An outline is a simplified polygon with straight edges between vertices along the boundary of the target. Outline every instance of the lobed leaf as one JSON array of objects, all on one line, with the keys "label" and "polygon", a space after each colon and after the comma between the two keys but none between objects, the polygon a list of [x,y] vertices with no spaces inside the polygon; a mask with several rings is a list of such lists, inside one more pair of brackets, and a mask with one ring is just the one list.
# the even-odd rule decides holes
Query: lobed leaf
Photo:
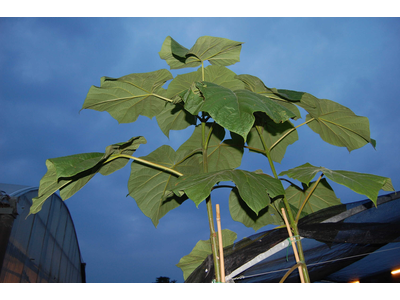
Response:
[{"label": "lobed leaf", "polygon": [[[161,169],[149,167],[139,162],[133,161],[131,167],[131,172],[128,184],[129,195],[135,200],[142,212],[152,220],[153,224],[157,227],[160,219],[168,212],[182,204],[188,198],[184,195],[175,195],[169,192],[173,187],[177,179],[177,175],[166,172]],[[175,152],[169,145],[163,145],[148,155],[140,158],[169,168],[185,174],[195,174],[199,172],[198,157],[192,156],[185,158],[186,150]]]},{"label": "lobed leaf", "polygon": [[327,178],[339,184],[346,186],[355,192],[366,196],[376,204],[377,197],[380,190],[391,191],[395,191],[392,185],[390,178],[369,174],[346,171],[336,171],[324,168],[325,167],[315,167],[308,163],[306,163],[298,167],[279,173],[280,176],[284,175],[307,184],[313,179],[318,172],[322,172]]},{"label": "lobed leaf", "polygon": [[106,111],[120,123],[127,123],[136,121],[139,115],[142,115],[151,118],[155,116],[161,112],[165,106],[166,100],[161,98],[166,96],[166,91],[162,86],[169,80],[173,78],[171,73],[167,70],[164,69],[147,73],[140,73],[132,74],[119,78],[101,77],[101,87],[92,86],[89,91],[81,109],[93,109],[99,111]]},{"label": "lobed leaf", "polygon": [[165,40],[159,53],[161,59],[165,59],[171,69],[176,69],[199,66],[204,62],[208,60],[212,65],[226,66],[231,65],[239,61],[241,46],[244,43],[233,41],[228,39],[208,36],[199,37],[193,47],[189,50],[178,43],[169,36]]},{"label": "lobed leaf", "polygon": [[297,92],[289,91],[293,92],[288,95],[286,90],[279,90],[275,88],[268,88],[258,77],[246,74],[242,74],[235,77],[240,80],[245,84],[245,89],[249,90],[253,92],[267,97],[275,101],[281,105],[287,108],[295,114],[294,120],[295,119],[301,118],[301,114],[297,107],[292,102],[301,100],[299,99],[301,98],[293,97]]},{"label": "lobed leaf", "polygon": [[[308,200],[303,209],[300,216],[302,217],[328,207],[341,204],[340,199],[336,197],[335,193],[325,178],[321,179],[316,188]],[[288,202],[294,207],[293,214],[296,214],[303,204],[306,198],[314,186],[314,182],[307,184],[309,185],[304,184],[302,189],[294,185],[290,185],[285,191]]]},{"label": "lobed leaf", "polygon": [[319,99],[308,94],[304,95],[298,105],[302,107],[310,113],[306,117],[307,124],[314,132],[318,133],[323,140],[333,145],[347,148],[349,152],[356,149],[360,148],[366,144],[371,142],[373,146],[375,141],[371,141],[370,137],[369,122],[368,118],[355,115],[350,109],[333,101],[325,99]]},{"label": "lobed leaf", "polygon": [[241,223],[247,227],[251,227],[256,231],[265,226],[270,224],[279,225],[283,225],[284,221],[280,215],[280,207],[283,207],[280,201],[274,201],[264,208],[260,210],[257,215],[246,203],[241,197],[236,187],[231,192],[229,198],[229,208],[232,219]]},{"label": "lobed leaf", "polygon": [[[228,169],[234,169],[240,166],[244,150],[243,147],[244,143],[242,138],[236,135],[232,135],[232,139],[224,140],[225,134],[225,129],[216,123],[206,123],[205,136],[210,135],[207,152],[208,170],[210,172]],[[202,129],[200,125],[195,127],[195,129],[192,135],[185,143],[181,145],[180,150],[185,150],[189,153],[194,151],[197,149],[201,150],[202,144]],[[200,170],[203,170],[203,160],[201,154],[199,157],[199,162]]]},{"label": "lobed leaf", "polygon": [[119,154],[125,154],[130,155],[138,148],[140,144],[145,144],[146,140],[142,137],[132,137],[129,141],[122,143],[114,144],[107,147],[105,153],[86,153],[50,159],[46,160],[47,171],[40,182],[38,196],[32,199],[32,205],[30,209],[30,214],[34,214],[40,211],[45,201],[54,193],[59,189],[61,198],[65,200],[69,198],[82,188],[94,175],[99,172],[104,175],[108,175],[112,173],[126,165],[128,159],[124,157],[118,157]]},{"label": "lobed leaf", "polygon": [[[267,147],[270,152],[271,157],[273,161],[280,163],[284,156],[286,151],[287,147],[292,144],[298,140],[298,135],[297,130],[293,130],[294,128],[293,124],[289,121],[282,123],[275,123],[268,117],[264,114],[255,114],[256,118],[256,124],[261,124],[262,128],[262,133],[260,137],[260,135],[255,127],[250,130],[247,141],[248,146],[256,149],[265,150],[264,146],[262,141],[264,141]],[[278,142],[272,149],[270,148],[277,142]],[[277,141],[284,137],[281,141]],[[251,151],[255,150],[249,149]]]},{"label": "lobed leaf", "polygon": [[295,116],[291,111],[268,98],[257,94],[247,90],[239,90],[233,91],[224,87],[208,82],[198,82],[187,91],[182,97],[185,103],[185,109],[196,116],[201,111],[207,112],[216,122],[225,128],[240,135],[246,140],[248,133],[255,122],[254,112],[265,112],[275,123],[283,122]]},{"label": "lobed leaf", "polygon": [[237,170],[225,170],[193,175],[186,175],[179,178],[176,182],[172,190],[176,195],[180,195],[183,191],[197,206],[210,195],[211,191],[215,184],[222,181],[233,181],[236,185],[240,195],[249,207],[257,214],[270,203],[270,197],[275,197],[284,194],[283,186],[279,180],[263,174],[236,169]]},{"label": "lobed leaf", "polygon": [[[186,280],[195,269],[206,259],[208,255],[212,254],[211,245],[209,238],[208,240],[200,240],[188,255],[182,257],[177,265],[183,272],[184,281]],[[231,246],[237,238],[237,234],[227,229],[222,229],[222,241],[223,247]],[[219,243],[217,239],[217,247]]]}]

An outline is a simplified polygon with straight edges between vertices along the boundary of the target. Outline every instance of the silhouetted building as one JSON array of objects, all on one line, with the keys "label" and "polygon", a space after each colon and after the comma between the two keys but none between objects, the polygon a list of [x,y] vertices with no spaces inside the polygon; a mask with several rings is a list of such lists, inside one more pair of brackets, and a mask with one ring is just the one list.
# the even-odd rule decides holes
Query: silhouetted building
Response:
[{"label": "silhouetted building", "polygon": [[73,222],[67,206],[57,194],[53,194],[44,204],[40,212],[27,218],[33,198],[38,195],[38,188],[7,184],[0,184],[0,282],[19,282],[23,283],[30,282],[86,282],[85,269],[85,263],[83,263]]}]

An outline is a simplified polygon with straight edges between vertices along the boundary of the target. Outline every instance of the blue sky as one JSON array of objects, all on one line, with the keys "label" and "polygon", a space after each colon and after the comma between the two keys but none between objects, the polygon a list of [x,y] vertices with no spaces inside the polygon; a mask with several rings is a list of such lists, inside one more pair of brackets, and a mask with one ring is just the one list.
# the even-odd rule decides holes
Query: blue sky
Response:
[{"label": "blue sky", "polygon": [[[140,116],[136,123],[120,124],[107,113],[88,110],[79,112],[90,86],[99,85],[101,76],[119,77],[132,73],[148,72],[169,68],[165,61],[160,59],[158,53],[165,38],[170,36],[189,49],[200,36],[209,35],[244,42],[241,53],[241,61],[229,68],[238,74],[250,74],[261,78],[267,86],[308,92],[320,98],[330,99],[348,107],[357,114],[369,118],[372,138],[377,140],[377,150],[368,145],[350,153],[345,149],[326,144],[308,128],[299,129],[300,140],[288,148],[285,158],[277,167],[278,172],[306,163],[337,170],[347,170],[390,177],[396,190],[400,190],[398,125],[400,64],[400,18],[0,18],[0,122],[0,182],[36,186],[46,171],[45,159],[86,152],[102,152],[110,144],[126,141],[133,136],[144,135],[149,143],[140,146],[135,155],[143,157],[165,143],[176,149],[191,134],[190,130],[172,132],[169,140],[159,129],[155,120]],[[87,282],[154,282],[156,277],[165,276],[183,282],[182,272],[176,265],[181,257],[189,253],[199,239],[208,239],[209,232],[204,202],[197,209],[193,202],[188,201],[162,218],[157,228],[139,209],[132,198],[126,197],[130,165],[107,177],[97,175],[81,190],[66,202],[74,221],[84,261],[87,263]],[[232,220],[227,207],[228,192],[217,191],[213,196],[213,202],[221,205],[222,227],[235,231],[239,239],[253,234],[254,230]],[[260,168],[269,173],[266,161],[259,155],[247,153],[240,168],[252,171]],[[350,202],[367,198],[343,187],[332,184],[341,202]],[[174,76],[194,69],[172,70]]]}]

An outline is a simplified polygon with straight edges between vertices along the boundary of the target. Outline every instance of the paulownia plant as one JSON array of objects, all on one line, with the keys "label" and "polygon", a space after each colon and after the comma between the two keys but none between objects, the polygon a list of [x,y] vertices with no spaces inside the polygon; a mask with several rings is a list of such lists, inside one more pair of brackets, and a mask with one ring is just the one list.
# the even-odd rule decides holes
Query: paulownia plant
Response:
[{"label": "paulownia plant", "polygon": [[[214,227],[211,193],[215,188],[224,187],[230,188],[229,209],[233,219],[257,230],[269,224],[282,225],[281,207],[286,209],[293,235],[298,235],[298,219],[312,212],[341,203],[330,186],[328,180],[344,185],[357,193],[365,195],[375,203],[380,190],[395,191],[389,178],[374,175],[316,167],[308,163],[277,174],[274,164],[282,161],[287,147],[298,140],[297,129],[306,125],[326,142],[352,151],[369,143],[375,146],[375,141],[370,138],[368,118],[355,115],[351,110],[331,100],[319,99],[308,93],[267,87],[259,78],[248,74],[237,75],[226,67],[239,61],[242,43],[222,38],[203,36],[189,50],[168,36],[163,43],[159,55],[172,69],[198,68],[191,72],[174,77],[167,69],[146,73],[135,73],[118,78],[101,77],[100,87],[92,86],[81,108],[107,112],[120,123],[135,122],[140,115],[156,119],[160,129],[168,138],[170,130],[180,130],[193,126],[193,134],[176,151],[167,145],[162,145],[145,157],[133,157],[136,148],[147,142],[143,136],[133,137],[128,141],[108,146],[104,153],[85,153],[46,160],[47,172],[41,180],[38,197],[34,198],[30,213],[37,213],[47,198],[59,189],[63,201],[72,196],[97,173],[108,175],[122,168],[132,159],[131,172],[128,182],[129,195],[134,198],[139,208],[157,226],[163,216],[190,198],[197,206],[205,202],[207,209],[210,233],[210,239],[198,243],[192,253],[182,258],[178,266],[182,268],[185,279],[197,267],[206,256],[212,253],[214,261],[216,281],[221,281],[217,254],[218,244]],[[271,175],[260,170],[253,172],[238,169],[245,149],[264,155],[271,169]],[[233,243],[236,238],[235,233],[225,229],[223,242],[225,246]],[[301,118],[299,107],[308,112],[305,122],[295,127],[291,121]],[[279,177],[284,175],[301,182],[301,186]],[[301,260],[306,261],[299,241],[299,255]],[[309,282],[307,268],[303,267],[304,279]],[[217,184],[226,181],[234,182],[231,186]],[[167,90],[162,87],[170,80]]]}]

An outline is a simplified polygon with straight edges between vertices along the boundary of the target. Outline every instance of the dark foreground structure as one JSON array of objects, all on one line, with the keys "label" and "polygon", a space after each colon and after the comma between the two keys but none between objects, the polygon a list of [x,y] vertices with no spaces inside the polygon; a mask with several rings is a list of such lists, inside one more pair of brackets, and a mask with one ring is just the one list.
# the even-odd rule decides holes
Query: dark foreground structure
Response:
[{"label": "dark foreground structure", "polygon": [[[311,282],[379,282],[383,283],[400,282],[400,274],[391,274],[392,270],[400,269],[400,192],[379,197],[377,207],[369,200],[360,201],[348,204],[343,204],[324,209],[303,218],[299,221],[300,236],[309,273]],[[224,249],[226,281],[238,283],[265,282],[277,283],[295,263],[292,248],[289,244],[288,235],[286,228],[266,231],[256,234],[242,240]],[[214,275],[214,269],[211,255],[187,278],[186,282],[212,282]],[[297,269],[284,282],[300,282]]]},{"label": "dark foreground structure", "polygon": [[0,282],[15,283],[58,282],[62,283],[72,282],[77,283],[86,281],[85,270],[85,265],[82,260],[74,225],[68,209],[65,204],[58,195],[54,194],[45,202],[41,211],[37,214],[27,217],[33,198],[37,196],[38,188],[32,188],[24,186],[5,184],[0,184]]}]

